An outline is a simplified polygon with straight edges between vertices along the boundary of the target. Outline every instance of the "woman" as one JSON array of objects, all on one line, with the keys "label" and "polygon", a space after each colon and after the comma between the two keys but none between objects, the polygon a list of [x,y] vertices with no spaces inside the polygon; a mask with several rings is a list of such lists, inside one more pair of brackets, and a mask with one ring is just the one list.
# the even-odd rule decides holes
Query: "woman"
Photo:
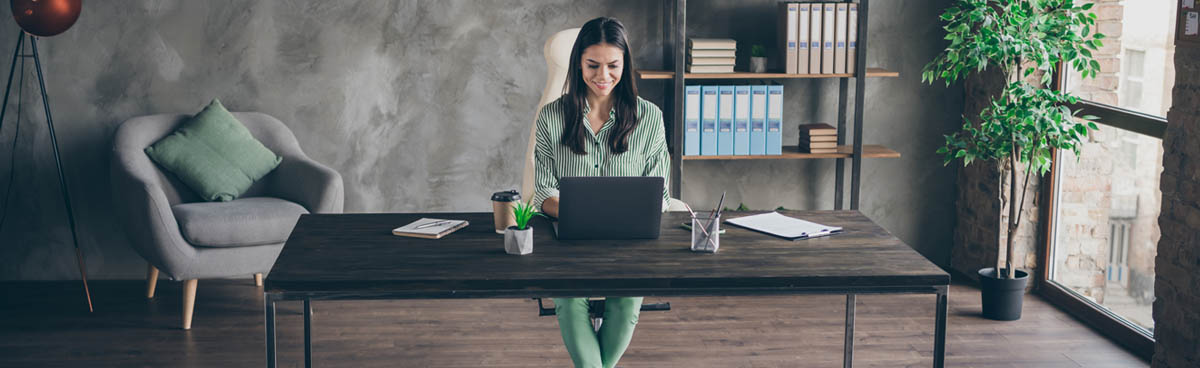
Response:
[{"label": "woman", "polygon": [[[669,162],[661,109],[638,96],[633,61],[622,24],[613,18],[601,17],[587,22],[581,29],[571,52],[565,95],[541,108],[537,121],[535,155],[535,193],[532,204],[546,214],[557,217],[559,208],[558,185],[559,178],[571,176],[659,176],[668,179]],[[588,316],[588,304],[585,298],[555,298],[556,311],[564,342],[576,367],[614,367],[628,345],[638,318],[643,297],[608,298],[605,305],[604,322],[598,334],[594,332]],[[663,205],[666,209],[667,192],[664,184]]]}]

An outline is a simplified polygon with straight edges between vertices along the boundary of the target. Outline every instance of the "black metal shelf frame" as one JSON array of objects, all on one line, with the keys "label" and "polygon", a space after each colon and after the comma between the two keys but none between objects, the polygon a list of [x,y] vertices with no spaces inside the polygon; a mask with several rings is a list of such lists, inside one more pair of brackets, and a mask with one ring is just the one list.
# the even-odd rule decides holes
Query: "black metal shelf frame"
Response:
[{"label": "black metal shelf frame", "polygon": [[[868,38],[868,0],[835,2],[858,3],[857,43],[854,75],[864,77],[839,77],[839,84],[837,122],[837,145],[846,145],[852,136],[853,154],[850,158],[851,164],[849,209],[858,210],[860,201],[861,173],[864,97],[867,68],[866,61]],[[683,121],[684,109],[682,96],[685,90],[686,32],[686,0],[663,0],[663,12],[669,19],[663,22],[664,65],[674,72],[673,80],[664,87],[664,95],[667,105],[671,106],[667,124],[672,130],[672,146],[674,150],[671,161],[671,196],[681,198],[683,170],[681,148],[684,133],[683,125],[675,123]],[[834,210],[844,209],[845,170],[845,158],[836,158]],[[847,126],[848,94],[850,79],[854,79],[856,93],[853,105],[853,134],[847,137],[846,130]]]}]

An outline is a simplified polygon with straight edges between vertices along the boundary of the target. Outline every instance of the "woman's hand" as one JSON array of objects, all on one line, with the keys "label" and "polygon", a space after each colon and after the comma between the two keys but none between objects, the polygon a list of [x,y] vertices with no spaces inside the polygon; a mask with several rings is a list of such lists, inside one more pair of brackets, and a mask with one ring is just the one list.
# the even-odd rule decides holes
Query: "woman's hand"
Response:
[{"label": "woman's hand", "polygon": [[559,197],[555,196],[556,197],[550,197],[544,200],[542,204],[541,212],[552,217],[557,218],[559,213]]}]

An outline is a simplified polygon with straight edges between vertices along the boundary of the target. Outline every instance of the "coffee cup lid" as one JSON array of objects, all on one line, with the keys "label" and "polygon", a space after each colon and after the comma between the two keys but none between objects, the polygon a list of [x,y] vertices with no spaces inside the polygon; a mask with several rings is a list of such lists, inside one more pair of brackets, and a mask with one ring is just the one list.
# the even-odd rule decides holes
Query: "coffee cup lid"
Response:
[{"label": "coffee cup lid", "polygon": [[511,190],[507,191],[503,191],[494,193],[491,198],[492,201],[506,202],[517,201],[521,200],[521,197],[517,190]]}]

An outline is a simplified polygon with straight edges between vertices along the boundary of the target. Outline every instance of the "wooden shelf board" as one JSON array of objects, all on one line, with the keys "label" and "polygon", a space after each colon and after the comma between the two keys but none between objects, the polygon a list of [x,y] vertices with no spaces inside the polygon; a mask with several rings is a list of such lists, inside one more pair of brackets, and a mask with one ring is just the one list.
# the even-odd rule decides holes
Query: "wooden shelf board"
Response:
[{"label": "wooden shelf board", "polygon": [[[758,73],[736,72],[734,73],[685,73],[685,79],[784,79],[811,78],[840,78],[853,77],[854,75],[849,73],[839,74],[797,74],[775,73]],[[674,72],[657,70],[640,70],[638,76],[642,79],[672,79],[674,76]],[[880,68],[867,68],[867,77],[898,77],[900,73]]]},{"label": "wooden shelf board", "polygon": [[[757,160],[770,159],[811,159],[834,158],[848,158],[852,157],[853,146],[838,146],[838,153],[810,153],[800,152],[799,146],[784,146],[782,149],[782,155],[736,155],[714,156],[683,156],[681,160],[732,160],[753,159]],[[901,157],[900,153],[880,145],[863,145],[863,158],[897,158]]]}]

